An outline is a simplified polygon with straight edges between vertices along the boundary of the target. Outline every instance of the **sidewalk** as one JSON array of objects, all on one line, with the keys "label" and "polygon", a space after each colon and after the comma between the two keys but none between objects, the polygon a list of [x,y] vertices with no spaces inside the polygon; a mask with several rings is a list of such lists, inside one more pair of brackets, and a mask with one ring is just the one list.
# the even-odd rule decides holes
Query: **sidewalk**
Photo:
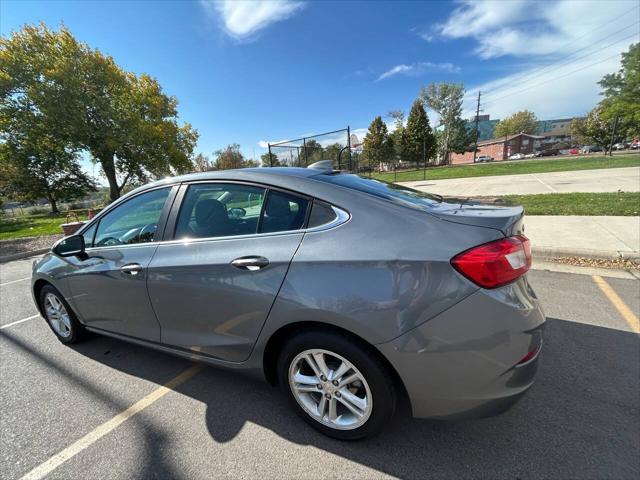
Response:
[{"label": "sidewalk", "polygon": [[617,168],[542,173],[462,178],[439,180],[425,180],[399,183],[419,190],[431,193],[448,196],[495,196],[515,194],[523,195],[530,194],[556,193],[591,192],[614,192],[620,190],[627,192],[640,191],[640,167]]},{"label": "sidewalk", "polygon": [[580,256],[606,258],[622,257],[632,259],[640,259],[640,217],[592,216],[525,216],[524,222],[525,228],[525,234],[531,241],[534,254],[543,257],[574,256]]}]

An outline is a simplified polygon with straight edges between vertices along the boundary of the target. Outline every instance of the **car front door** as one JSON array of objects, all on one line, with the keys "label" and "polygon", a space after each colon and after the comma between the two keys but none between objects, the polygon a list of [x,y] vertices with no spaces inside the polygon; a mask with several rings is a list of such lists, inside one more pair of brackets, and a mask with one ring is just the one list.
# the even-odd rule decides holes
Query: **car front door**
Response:
[{"label": "car front door", "polygon": [[[150,264],[148,284],[149,294],[161,325],[163,343],[230,361],[243,361],[248,357],[283,282],[290,262],[303,237],[301,230],[304,224],[309,203],[306,198],[254,185],[227,183],[200,183],[181,187],[167,229],[173,228],[175,240],[160,244]],[[177,203],[183,198],[179,211]]]},{"label": "car front door", "polygon": [[68,278],[73,303],[78,313],[87,326],[136,338],[160,342],[160,327],[150,302],[146,286],[148,266],[156,250],[169,209],[171,201],[178,187],[164,187],[145,192],[126,201],[100,217],[99,221],[85,232],[86,258],[69,257],[75,268]]}]

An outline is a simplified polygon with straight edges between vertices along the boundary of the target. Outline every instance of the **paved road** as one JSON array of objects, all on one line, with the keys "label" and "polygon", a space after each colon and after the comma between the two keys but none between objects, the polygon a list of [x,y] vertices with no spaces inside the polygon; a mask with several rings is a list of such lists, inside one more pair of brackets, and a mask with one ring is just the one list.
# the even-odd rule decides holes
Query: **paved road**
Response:
[{"label": "paved road", "polygon": [[441,195],[466,196],[485,196],[519,194],[565,193],[576,192],[614,192],[620,190],[628,192],[640,191],[640,167],[619,168],[528,174],[449,179],[443,180],[427,180],[407,182],[401,184],[424,191]]},{"label": "paved road", "polygon": [[[591,276],[533,270],[529,276],[549,315],[543,361],[538,382],[529,394],[509,412],[496,418],[454,423],[412,420],[401,415],[382,436],[359,443],[340,443],[321,436],[290,414],[277,391],[266,385],[208,366],[145,409],[122,423],[52,471],[48,478],[196,478],[385,478],[392,477],[415,478],[639,478],[640,474],[640,347],[639,338]],[[0,265],[0,343],[0,479],[17,479],[92,432],[192,365],[187,361],[101,336],[69,349],[58,342],[40,317],[8,326],[15,321],[33,316],[37,312],[30,299],[28,278],[31,260]],[[607,277],[603,278],[636,316],[640,308],[640,292],[638,280]]]}]

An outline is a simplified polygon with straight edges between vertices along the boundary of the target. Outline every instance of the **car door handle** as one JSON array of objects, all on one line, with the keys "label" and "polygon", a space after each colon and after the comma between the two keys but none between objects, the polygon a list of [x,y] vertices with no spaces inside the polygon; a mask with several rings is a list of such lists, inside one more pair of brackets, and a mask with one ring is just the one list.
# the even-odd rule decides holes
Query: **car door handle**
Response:
[{"label": "car door handle", "polygon": [[245,270],[254,271],[258,270],[265,267],[269,264],[269,260],[267,258],[260,256],[248,256],[234,259],[231,263],[234,267]]},{"label": "car door handle", "polygon": [[122,266],[120,269],[122,273],[134,276],[138,274],[142,270],[142,266],[140,264],[134,263],[130,263],[132,264],[127,264]]}]

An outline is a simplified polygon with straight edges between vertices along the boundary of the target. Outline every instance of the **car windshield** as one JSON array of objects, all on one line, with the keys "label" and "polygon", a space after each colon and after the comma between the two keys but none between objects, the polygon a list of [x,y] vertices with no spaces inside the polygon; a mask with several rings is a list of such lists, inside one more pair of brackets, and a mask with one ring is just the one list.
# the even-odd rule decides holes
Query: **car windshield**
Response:
[{"label": "car windshield", "polygon": [[429,207],[443,201],[442,196],[427,193],[407,187],[378,180],[364,178],[356,175],[339,173],[340,174],[322,175],[311,177],[317,180],[341,186],[369,194],[398,203],[409,204],[410,206]]}]

